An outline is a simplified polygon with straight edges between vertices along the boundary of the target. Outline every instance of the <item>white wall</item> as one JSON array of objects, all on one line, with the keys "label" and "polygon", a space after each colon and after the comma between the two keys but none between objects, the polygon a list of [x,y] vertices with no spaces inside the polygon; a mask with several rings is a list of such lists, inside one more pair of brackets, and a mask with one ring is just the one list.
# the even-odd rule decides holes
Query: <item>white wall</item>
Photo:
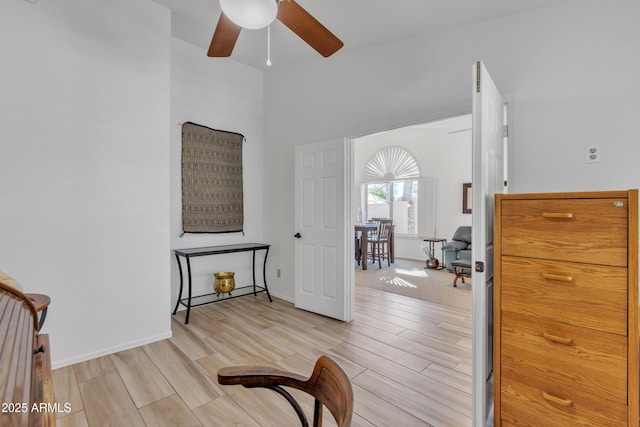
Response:
[{"label": "white wall", "polygon": [[170,319],[166,311],[170,303],[169,184],[170,15],[166,9],[146,0],[66,0],[29,2],[18,0],[4,0],[0,9],[0,51],[3,57],[0,81],[0,269],[17,278],[27,292],[48,293],[52,300],[44,330],[51,335],[53,367],[61,366],[170,336]]},{"label": "white wall", "polygon": [[[265,78],[266,145],[265,156],[265,188],[279,188],[279,192],[265,201],[266,240],[274,245],[271,269],[282,268],[283,276],[273,284],[281,294],[293,297],[293,149],[295,145],[345,136],[353,137],[471,111],[471,65],[479,59],[485,62],[499,88],[510,93],[515,102],[512,118],[509,177],[511,192],[617,189],[638,186],[640,176],[636,164],[640,154],[635,119],[640,116],[639,88],[634,72],[640,67],[640,27],[636,22],[640,12],[640,3],[635,0],[608,1],[580,0],[517,16],[476,24],[363,50],[339,53],[332,57],[268,73]],[[584,164],[584,145],[599,144],[602,150],[602,163],[588,165]]]},{"label": "white wall", "polygon": [[[262,242],[263,238],[263,103],[263,77],[261,71],[226,58],[208,58],[204,50],[174,38],[171,48],[171,249],[242,243]],[[247,137],[243,147],[244,224],[244,233],[202,234],[185,234],[182,238],[181,185],[181,124],[188,120],[211,128],[240,133]],[[213,273],[220,271],[234,271],[237,287],[251,282],[251,252],[242,253],[192,259],[194,295],[213,292]],[[176,262],[172,256],[171,263],[172,279],[171,302],[173,311],[179,288],[179,275]],[[259,251],[256,265],[261,268],[264,251]],[[263,277],[259,269],[258,284]]]},{"label": "white wall", "polygon": [[[636,23],[640,13],[640,1],[625,0],[608,3],[593,1],[577,2],[560,8],[554,13],[539,13],[522,21],[522,31],[531,30],[536,25],[545,30],[540,36],[511,40],[522,52],[513,71],[503,70],[499,77],[503,87],[515,90],[515,154],[510,179],[512,192],[605,190],[636,188],[640,187],[640,173],[637,166],[640,150],[636,120],[640,112],[640,105],[637,100],[640,94],[636,71],[640,65],[640,26]],[[585,164],[585,147],[593,144],[601,146],[602,162],[597,164]]]},{"label": "white wall", "polygon": [[[462,183],[471,182],[471,131],[451,133],[445,128],[403,128],[393,131],[380,133],[360,138],[354,139],[354,173],[357,186],[362,182],[366,165],[373,154],[387,146],[401,146],[413,155],[417,162],[422,176],[435,177],[436,186],[436,207],[435,236],[428,236],[422,233],[418,237],[396,236],[395,253],[397,257],[416,259],[425,259],[425,254],[422,249],[423,237],[439,237],[450,239],[460,225],[471,225],[471,215],[462,213]],[[440,245],[436,244],[436,256],[441,260]]]}]

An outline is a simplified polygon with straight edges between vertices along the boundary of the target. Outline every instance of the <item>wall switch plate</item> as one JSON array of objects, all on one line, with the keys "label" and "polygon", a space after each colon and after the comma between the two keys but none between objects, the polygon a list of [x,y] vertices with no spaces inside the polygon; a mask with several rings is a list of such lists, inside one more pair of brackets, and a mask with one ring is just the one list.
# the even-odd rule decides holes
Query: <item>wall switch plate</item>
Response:
[{"label": "wall switch plate", "polygon": [[601,154],[600,146],[592,145],[585,147],[585,163],[598,163],[600,162]]}]

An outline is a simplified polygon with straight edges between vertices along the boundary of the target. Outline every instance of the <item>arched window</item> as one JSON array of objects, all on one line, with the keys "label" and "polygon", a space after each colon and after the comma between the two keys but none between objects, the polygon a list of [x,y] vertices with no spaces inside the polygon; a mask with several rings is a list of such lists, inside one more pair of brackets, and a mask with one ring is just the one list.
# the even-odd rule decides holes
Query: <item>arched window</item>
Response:
[{"label": "arched window", "polygon": [[386,147],[375,153],[368,161],[365,170],[365,181],[375,180],[379,180],[383,179],[388,181],[415,178],[419,177],[420,173],[415,158],[403,148],[399,147]]},{"label": "arched window", "polygon": [[404,148],[396,146],[389,146],[379,150],[371,156],[365,167],[363,175],[362,193],[365,197],[361,200],[360,216],[362,220],[377,218],[393,218],[395,227],[395,233],[411,235],[428,234],[434,227],[434,179],[422,177],[415,157]]}]

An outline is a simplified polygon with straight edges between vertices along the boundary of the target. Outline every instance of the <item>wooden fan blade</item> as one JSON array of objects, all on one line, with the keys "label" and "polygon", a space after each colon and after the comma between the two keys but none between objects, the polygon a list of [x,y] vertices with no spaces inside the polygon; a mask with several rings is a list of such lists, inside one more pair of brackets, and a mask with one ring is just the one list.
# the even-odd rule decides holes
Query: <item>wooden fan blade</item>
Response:
[{"label": "wooden fan blade", "polygon": [[211,43],[208,52],[208,57],[229,57],[231,54],[241,31],[241,27],[232,22],[224,13],[221,13],[220,17],[213,35]]},{"label": "wooden fan blade", "polygon": [[279,4],[277,18],[308,44],[325,57],[332,55],[345,44],[339,39],[297,3],[292,0],[290,1],[281,1]]}]

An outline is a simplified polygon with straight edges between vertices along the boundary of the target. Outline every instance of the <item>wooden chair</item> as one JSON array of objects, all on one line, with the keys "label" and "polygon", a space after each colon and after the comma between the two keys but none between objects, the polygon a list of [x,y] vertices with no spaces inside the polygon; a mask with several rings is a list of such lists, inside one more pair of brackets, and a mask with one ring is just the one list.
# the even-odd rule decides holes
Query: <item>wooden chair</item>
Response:
[{"label": "wooden chair", "polygon": [[372,236],[369,241],[371,245],[371,249],[372,261],[374,262],[377,256],[379,267],[381,269],[381,258],[385,256],[389,267],[390,265],[390,257],[389,250],[390,238],[393,225],[393,219],[380,219],[378,223],[378,227],[376,235]]},{"label": "wooden chair", "polygon": [[[48,295],[35,293],[23,293],[31,302],[33,304],[36,311],[40,316],[38,327],[38,330],[41,330],[44,324],[47,315],[48,307],[50,303],[50,298]],[[21,292],[23,292],[22,288],[18,282],[13,278],[0,270],[0,284],[2,284],[13,288]]]},{"label": "wooden chair", "polygon": [[339,427],[350,427],[353,411],[353,392],[349,378],[336,362],[326,356],[321,356],[317,361],[311,376],[307,379],[297,374],[268,367],[258,366],[239,366],[222,368],[218,372],[218,383],[222,385],[242,385],[247,388],[261,387],[270,389],[282,395],[292,406],[296,412],[303,427],[309,427],[307,419],[299,404],[295,399],[284,387],[289,387],[301,390],[315,397],[313,427],[318,427],[322,425],[323,404],[330,411]]}]

